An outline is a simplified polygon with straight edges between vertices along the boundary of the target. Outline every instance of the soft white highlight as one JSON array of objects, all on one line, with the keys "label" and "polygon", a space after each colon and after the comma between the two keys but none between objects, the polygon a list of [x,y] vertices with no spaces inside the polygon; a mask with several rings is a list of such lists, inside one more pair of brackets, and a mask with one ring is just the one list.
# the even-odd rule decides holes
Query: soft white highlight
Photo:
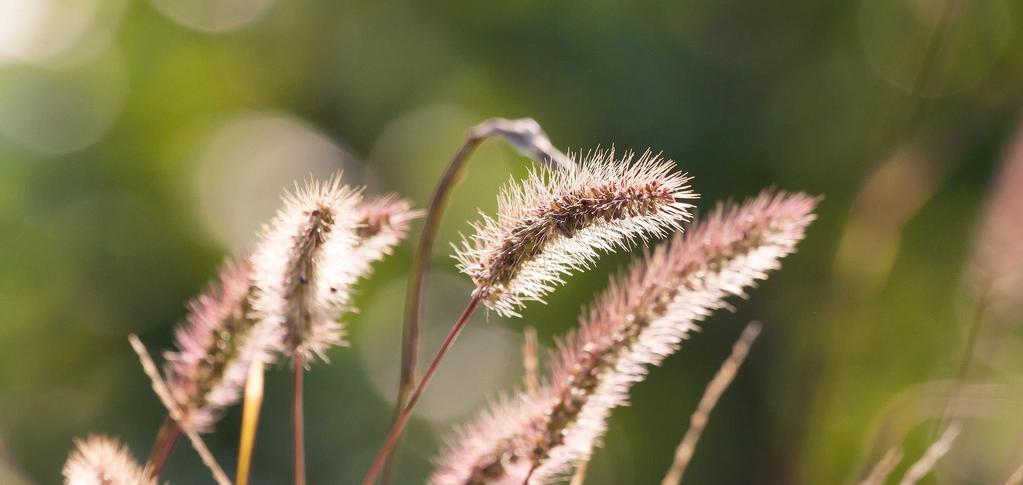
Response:
[{"label": "soft white highlight", "polygon": [[91,435],[83,440],[75,439],[75,449],[69,456],[63,468],[64,485],[156,485],[157,479],[151,476],[150,470],[139,465],[128,449],[114,438],[101,435]]}]

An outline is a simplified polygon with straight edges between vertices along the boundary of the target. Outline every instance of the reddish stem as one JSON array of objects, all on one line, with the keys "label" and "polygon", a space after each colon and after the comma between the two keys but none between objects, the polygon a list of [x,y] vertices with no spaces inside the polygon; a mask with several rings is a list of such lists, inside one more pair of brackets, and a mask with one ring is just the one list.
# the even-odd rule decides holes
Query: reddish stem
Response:
[{"label": "reddish stem", "polygon": [[395,447],[411,415],[414,408],[437,369],[441,360],[446,354],[466,324],[470,315],[474,312],[480,302],[478,294],[473,296],[453,326],[418,384],[409,399],[408,403],[393,424],[381,449],[366,475],[362,485],[373,485],[384,463]]},{"label": "reddish stem", "polygon": [[293,359],[293,404],[292,415],[293,439],[294,485],[306,485],[306,478],[304,444],[303,392],[303,388],[304,368],[301,354],[297,352]]},{"label": "reddish stem", "polygon": [[537,468],[536,464],[533,464],[522,483],[522,485],[528,485],[530,480]]},{"label": "reddish stem", "polygon": [[[464,174],[466,163],[477,148],[485,139],[496,136],[503,138],[521,152],[552,168],[570,168],[574,163],[553,146],[540,126],[532,119],[509,120],[500,118],[493,118],[480,123],[469,131],[465,141],[453,158],[433,194],[424,222],[417,248],[414,252],[406,296],[405,314],[402,338],[401,368],[398,395],[395,406],[395,422],[407,404],[406,399],[413,390],[416,380],[415,374],[419,339],[419,318],[433,247],[447,202],[455,185],[459,182]],[[390,483],[395,459],[391,458],[385,465],[382,483],[386,485]]]},{"label": "reddish stem", "polygon": [[173,419],[168,414],[165,418],[157,434],[148,463],[153,477],[158,478],[162,471],[181,433],[181,429]]}]

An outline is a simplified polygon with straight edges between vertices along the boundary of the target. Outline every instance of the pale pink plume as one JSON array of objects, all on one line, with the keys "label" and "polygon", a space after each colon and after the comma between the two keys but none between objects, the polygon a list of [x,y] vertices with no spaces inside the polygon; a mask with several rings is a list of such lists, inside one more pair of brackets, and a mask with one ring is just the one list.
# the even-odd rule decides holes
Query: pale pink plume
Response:
[{"label": "pale pink plume", "polygon": [[562,277],[591,264],[601,253],[628,248],[636,242],[651,237],[663,237],[679,229],[688,218],[691,205],[685,201],[698,197],[690,189],[688,176],[674,171],[675,163],[647,151],[634,162],[631,154],[617,161],[612,151],[594,153],[581,163],[561,170],[537,169],[523,182],[513,182],[500,192],[497,218],[482,215],[482,220],[474,225],[475,233],[455,249],[459,270],[473,278],[477,294],[489,308],[504,316],[515,316],[527,301],[539,301],[564,281]]},{"label": "pale pink plume", "polygon": [[414,210],[411,201],[392,194],[367,199],[358,204],[359,219],[356,245],[352,260],[357,267],[357,277],[362,278],[369,274],[371,264],[381,260],[393,252],[393,248],[407,236],[411,221],[421,216],[421,211]]},{"label": "pale pink plume", "polygon": [[727,297],[745,295],[745,291],[780,266],[780,259],[793,252],[813,218],[817,199],[800,193],[792,194],[768,191],[738,206],[727,204],[719,207],[707,218],[635,262],[628,271],[613,279],[609,287],[581,320],[580,330],[567,338],[552,357],[553,367],[546,385],[531,393],[523,393],[464,429],[451,444],[430,481],[435,484],[511,484],[546,483],[569,474],[578,461],[589,456],[605,430],[607,417],[613,408],[625,404],[631,384],[643,380],[649,366],[656,365],[679,348],[680,342],[716,309],[728,308]]},{"label": "pale pink plume", "polygon": [[251,266],[247,259],[228,260],[220,270],[217,280],[191,302],[185,324],[175,330],[176,351],[165,352],[167,382],[172,395],[189,424],[198,431],[209,431],[225,408],[237,403],[251,363],[257,356],[262,362],[268,359],[271,351],[280,347],[279,332],[252,319],[249,305]]},{"label": "pale pink plume", "polygon": [[139,465],[128,449],[114,438],[100,435],[92,435],[83,440],[75,439],[75,449],[69,456],[63,468],[64,485],[156,485],[156,478],[151,476],[149,470]]},{"label": "pale pink plume", "polygon": [[969,271],[969,281],[984,304],[990,305],[995,312],[1001,314],[1017,309],[1023,299],[1023,201],[1023,125],[1021,121],[1003,155],[1001,166],[996,175],[984,207]]}]

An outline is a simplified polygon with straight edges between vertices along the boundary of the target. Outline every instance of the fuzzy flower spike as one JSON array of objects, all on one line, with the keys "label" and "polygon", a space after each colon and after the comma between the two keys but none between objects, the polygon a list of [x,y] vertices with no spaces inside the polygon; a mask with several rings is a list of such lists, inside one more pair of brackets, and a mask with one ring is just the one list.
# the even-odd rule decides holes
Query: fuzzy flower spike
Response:
[{"label": "fuzzy flower spike", "polygon": [[297,356],[307,363],[315,356],[325,359],[324,353],[332,346],[343,344],[343,330],[336,317],[348,309],[351,287],[365,266],[354,260],[358,239],[360,191],[342,185],[339,174],[324,183],[312,181],[283,197],[284,206],[264,229],[252,258],[254,292],[251,304],[259,320],[269,328],[277,328],[283,335],[283,349],[288,355]]},{"label": "fuzzy flower spike", "polygon": [[69,457],[63,469],[64,485],[156,485],[156,478],[151,476],[149,470],[139,465],[128,449],[115,439],[106,436],[92,435],[85,439],[75,441],[76,448]]},{"label": "fuzzy flower spike", "polygon": [[581,321],[579,333],[569,336],[552,357],[552,371],[546,385],[508,400],[460,433],[430,480],[434,485],[547,483],[571,471],[580,459],[588,457],[604,431],[610,410],[625,403],[631,384],[643,380],[650,365],[659,365],[712,311],[728,307],[727,297],[745,295],[745,291],[779,267],[781,258],[793,252],[813,218],[817,199],[805,195],[767,192],[739,206],[721,205],[707,218],[632,264],[631,269],[616,278]]},{"label": "fuzzy flower spike", "polygon": [[486,216],[474,225],[475,235],[464,239],[456,254],[460,270],[472,278],[476,286],[475,294],[490,308],[503,316],[516,316],[527,300],[540,301],[558,285],[563,283],[562,276],[588,266],[603,252],[625,249],[637,241],[652,237],[662,237],[681,228],[681,224],[689,219],[690,205],[685,200],[698,198],[688,185],[689,176],[673,171],[676,164],[648,151],[633,163],[631,153],[616,161],[613,151],[595,152],[581,163],[564,170],[540,169],[531,173],[523,183],[512,183],[500,193],[497,219]]},{"label": "fuzzy flower spike", "polygon": [[186,323],[175,330],[176,351],[165,353],[167,381],[171,393],[190,425],[198,431],[209,431],[224,409],[238,402],[248,369],[254,359],[267,360],[271,351],[279,346],[275,329],[253,322],[249,305],[251,266],[247,259],[227,262],[220,271],[218,279],[190,303]]},{"label": "fuzzy flower spike", "polygon": [[413,209],[411,201],[392,194],[367,199],[358,204],[359,223],[356,230],[357,240],[355,249],[352,257],[358,278],[366,277],[371,269],[370,265],[393,253],[393,248],[407,236],[411,221],[419,217],[421,212]]},{"label": "fuzzy flower spike", "polygon": [[[254,320],[248,300],[251,293],[252,268],[249,258],[230,260],[221,268],[218,279],[190,303],[185,325],[178,327],[175,332],[176,351],[165,353],[168,386],[190,424],[199,431],[209,431],[224,408],[237,403],[251,363],[258,357],[263,363],[270,359],[269,351],[281,347],[279,332]],[[371,264],[384,258],[407,234],[410,221],[417,216],[409,201],[390,195],[361,202],[357,207],[357,239],[351,256],[351,271],[358,279],[367,276],[371,269]]]}]

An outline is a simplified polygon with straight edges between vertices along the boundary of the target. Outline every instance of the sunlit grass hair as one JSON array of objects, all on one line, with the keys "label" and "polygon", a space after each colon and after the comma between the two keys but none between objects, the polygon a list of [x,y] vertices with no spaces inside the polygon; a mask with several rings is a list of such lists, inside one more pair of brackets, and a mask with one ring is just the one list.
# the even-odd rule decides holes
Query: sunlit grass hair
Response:
[{"label": "sunlit grass hair", "polygon": [[631,154],[615,160],[613,151],[593,152],[581,163],[562,170],[542,168],[530,173],[524,182],[513,181],[501,191],[496,219],[485,215],[482,220],[474,225],[474,235],[465,238],[455,252],[459,269],[474,280],[476,294],[488,307],[505,316],[514,316],[527,300],[538,301],[563,282],[562,277],[593,262],[601,253],[627,248],[637,241],[652,237],[662,237],[679,229],[688,218],[691,206],[687,201],[697,197],[688,184],[689,176],[675,171],[675,163],[648,151],[634,161]]},{"label": "sunlit grass hair", "polygon": [[263,228],[259,242],[252,257],[254,290],[252,305],[257,316],[268,328],[277,328],[282,334],[283,349],[286,354],[300,357],[306,363],[316,356],[325,358],[326,349],[343,343],[343,329],[336,317],[348,309],[351,287],[357,277],[359,265],[352,259],[358,240],[356,231],[359,226],[360,212],[356,209],[361,199],[361,192],[342,184],[340,174],[323,183],[312,181],[283,197],[283,206],[271,222]]}]

